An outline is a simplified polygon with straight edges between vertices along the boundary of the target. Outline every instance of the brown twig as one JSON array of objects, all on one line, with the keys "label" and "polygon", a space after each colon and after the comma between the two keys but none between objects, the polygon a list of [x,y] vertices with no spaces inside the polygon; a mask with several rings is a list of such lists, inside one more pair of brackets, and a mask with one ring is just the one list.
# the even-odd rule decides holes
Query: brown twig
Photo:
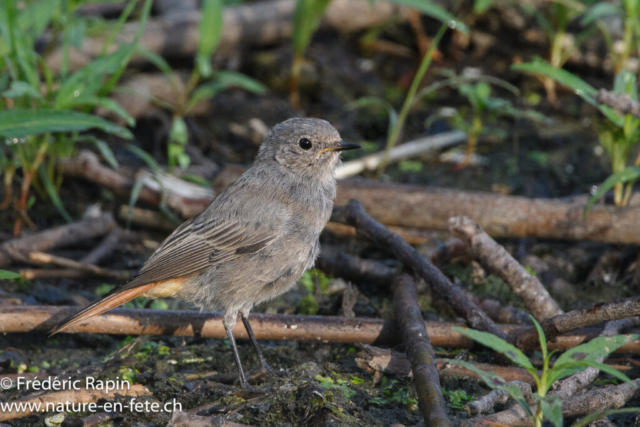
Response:
[{"label": "brown twig", "polygon": [[[118,390],[110,395],[105,389],[91,389],[67,390],[41,395],[37,397],[16,401],[25,404],[20,409],[15,406],[13,410],[0,413],[0,421],[7,421],[28,416],[38,412],[52,411],[46,408],[48,405],[55,409],[57,404],[80,403],[90,403],[116,396],[117,395],[134,397],[144,395],[151,395],[151,392],[144,386],[139,384],[135,384]],[[41,410],[36,412],[34,408],[41,403]]]},{"label": "brown twig", "polygon": [[477,305],[493,320],[498,323],[527,325],[532,323],[529,315],[525,312],[503,302],[495,298],[480,296],[476,295],[466,289],[464,294]]},{"label": "brown twig", "polygon": [[39,264],[52,264],[63,267],[89,272],[97,276],[106,277],[122,280],[127,280],[131,278],[132,273],[124,270],[112,270],[89,264],[84,264],[74,260],[41,252],[31,252],[29,255],[29,260]]},{"label": "brown twig", "polygon": [[391,232],[371,217],[363,208],[361,203],[354,199],[349,202],[347,206],[334,208],[332,220],[354,226],[360,234],[379,245],[394,252],[398,260],[410,268],[430,286],[434,294],[445,301],[474,328],[492,333],[500,337],[504,337],[504,333],[496,327],[493,321],[464,295],[460,288],[452,283],[443,273],[427,260],[416,252],[410,245],[397,235]]},{"label": "brown twig", "polygon": [[[640,297],[632,297],[611,302],[603,302],[594,304],[585,308],[575,310],[544,320],[541,324],[548,341],[553,342],[557,336],[582,328],[588,327],[603,322],[624,319],[632,317],[640,316]],[[538,335],[536,329],[532,327],[525,331],[512,331],[509,337],[510,341],[520,349],[532,349],[538,347]]]},{"label": "brown twig", "polygon": [[83,264],[93,264],[98,265],[105,258],[109,257],[116,248],[120,240],[122,230],[118,227],[116,227],[103,239],[101,243],[85,256],[78,261]]},{"label": "brown twig", "polygon": [[78,279],[91,276],[91,273],[82,270],[72,269],[23,269],[18,271],[24,280],[48,279],[71,278]]},{"label": "brown twig", "polygon": [[[355,360],[359,367],[366,371],[375,371],[400,376],[412,376],[411,364],[405,354],[389,349],[385,349],[364,344],[359,346],[362,350],[358,354]],[[531,385],[535,385],[534,379],[525,369],[521,368],[480,363],[472,363],[479,369],[492,372],[499,376],[507,381],[521,381]],[[460,379],[472,379],[478,381],[482,380],[480,375],[461,366],[449,363],[447,360],[440,359],[436,359],[436,365],[438,372],[439,378]]]},{"label": "brown twig", "polygon": [[467,217],[459,216],[450,219],[450,232],[467,243],[475,259],[479,260],[493,272],[507,282],[511,287],[515,294],[521,297],[528,310],[540,321],[558,315],[563,312],[544,287],[536,277],[528,273],[524,267],[517,261],[500,245],[494,240],[480,227]]},{"label": "brown twig", "polygon": [[9,265],[13,262],[15,257],[24,258],[32,251],[46,251],[58,247],[66,246],[97,237],[101,236],[111,231],[116,225],[111,213],[105,213],[95,217],[87,218],[77,222],[43,231],[33,235],[7,241],[0,245],[0,267],[5,267]]},{"label": "brown twig", "polygon": [[[395,322],[391,320],[363,318],[350,319],[331,316],[277,315],[252,314],[250,319],[257,339],[324,342],[360,343],[378,345],[394,345],[399,343],[399,335]],[[90,319],[64,332],[73,333],[98,333],[136,335],[195,336],[206,338],[223,338],[227,336],[220,313],[201,313],[193,311],[172,311],[140,309],[115,309]],[[0,333],[49,332],[60,321],[77,312],[78,307],[38,306],[8,306],[0,308]],[[452,322],[425,322],[433,347],[468,348],[473,347],[473,341],[451,328],[464,324]],[[556,342],[550,343],[549,348],[563,350],[574,347],[599,335],[601,330],[590,328],[557,337]],[[640,353],[640,339],[624,345],[616,352],[623,353]],[[236,338],[247,339],[246,330],[240,325],[233,330]],[[514,325],[499,325],[504,334],[515,329]]]},{"label": "brown twig", "polygon": [[597,95],[596,100],[599,104],[603,104],[612,108],[617,113],[621,115],[630,114],[640,118],[640,103],[633,100],[629,94],[623,93],[618,93],[610,92],[604,89],[600,89]]},{"label": "brown twig", "polygon": [[[510,396],[506,391],[499,389],[494,389],[486,395],[477,400],[470,402],[465,405],[465,410],[472,416],[486,413],[492,410],[496,404],[503,404],[507,402]],[[525,399],[529,405],[533,405],[535,402],[532,391],[531,385],[532,384],[516,380],[510,382],[519,387]]]},{"label": "brown twig", "polygon": [[420,308],[417,302],[418,297],[414,280],[407,274],[400,274],[393,284],[393,302],[395,317],[402,335],[406,353],[411,363],[416,391],[418,396],[418,402],[426,424],[433,427],[446,426],[451,426],[446,410],[446,406],[442,393],[435,361],[435,355],[422,317]]},{"label": "brown twig", "polygon": [[585,219],[583,213],[588,197],[575,198],[569,201],[554,199],[533,199],[517,196],[506,196],[498,194],[437,188],[404,184],[394,184],[362,179],[340,181],[338,187],[336,204],[345,204],[352,198],[359,199],[369,214],[379,222],[389,226],[427,230],[449,230],[448,220],[453,216],[468,216],[494,238],[532,237],[571,240],[590,240],[607,242],[636,244],[640,242],[640,210],[632,199],[631,206],[623,209],[603,205],[595,206]]}]

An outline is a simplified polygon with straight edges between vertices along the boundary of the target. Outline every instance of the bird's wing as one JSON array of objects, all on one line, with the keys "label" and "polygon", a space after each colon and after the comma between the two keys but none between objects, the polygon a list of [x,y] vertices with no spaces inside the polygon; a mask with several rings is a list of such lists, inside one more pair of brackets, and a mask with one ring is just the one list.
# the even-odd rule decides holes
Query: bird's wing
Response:
[{"label": "bird's wing", "polygon": [[244,221],[240,219],[231,220],[227,219],[222,220],[214,218],[206,221],[189,220],[172,233],[148,260],[135,278],[125,286],[129,288],[184,276],[202,269],[236,259],[241,256],[257,252],[269,245],[276,238],[275,230],[265,227],[261,228],[259,223]]}]

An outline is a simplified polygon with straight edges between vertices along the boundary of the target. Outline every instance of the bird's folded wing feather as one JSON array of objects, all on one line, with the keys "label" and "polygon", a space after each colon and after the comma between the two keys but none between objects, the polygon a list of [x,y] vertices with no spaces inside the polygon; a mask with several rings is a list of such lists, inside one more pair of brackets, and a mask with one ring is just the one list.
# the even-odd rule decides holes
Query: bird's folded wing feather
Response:
[{"label": "bird's folded wing feather", "polygon": [[124,289],[184,276],[202,269],[233,260],[245,255],[257,252],[272,243],[276,235],[275,230],[268,227],[261,227],[238,220],[211,220],[204,222],[195,218],[186,222],[173,232],[162,244],[145,264],[138,275],[130,282],[122,287]]}]

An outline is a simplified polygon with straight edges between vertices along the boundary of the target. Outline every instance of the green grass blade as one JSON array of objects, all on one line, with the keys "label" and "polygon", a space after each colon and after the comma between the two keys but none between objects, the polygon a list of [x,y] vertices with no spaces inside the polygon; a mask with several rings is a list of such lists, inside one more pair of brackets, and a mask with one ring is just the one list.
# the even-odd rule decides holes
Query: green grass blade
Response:
[{"label": "green grass blade", "polygon": [[133,209],[140,195],[141,190],[144,186],[144,180],[138,179],[134,184],[131,191],[129,203],[128,207],[129,207],[126,217],[126,229],[128,230],[130,229],[132,214],[133,216]]},{"label": "green grass blade", "polygon": [[503,354],[513,362],[529,371],[530,372],[535,373],[536,371],[527,356],[519,349],[500,338],[490,333],[475,330],[466,328],[454,327],[453,330],[464,335],[485,346],[492,349],[497,352]]},{"label": "green grass blade", "polygon": [[617,184],[635,180],[640,178],[640,166],[632,166],[634,167],[629,167],[612,175],[606,179],[589,201],[584,211],[585,215],[588,213],[595,203]]},{"label": "green grass blade", "polygon": [[7,280],[20,279],[23,277],[19,274],[11,271],[4,270],[0,270],[0,280]]},{"label": "green grass blade", "polygon": [[140,148],[132,144],[128,144],[127,148],[143,160],[151,170],[154,173],[159,173],[161,170],[159,163],[148,153]]},{"label": "green grass blade", "polygon": [[223,19],[223,0],[203,0],[202,7],[202,16],[199,28],[199,41],[196,59],[196,63],[200,75],[206,78],[210,77],[212,73],[210,61],[210,57],[217,47],[220,41],[222,35]]},{"label": "green grass blade", "polygon": [[0,112],[0,135],[9,138],[17,138],[50,132],[82,131],[93,128],[96,128],[115,135],[125,139],[132,139],[133,136],[130,131],[115,124],[99,117],[74,111],[44,110],[16,109],[11,109]]},{"label": "green grass blade", "polygon": [[548,63],[543,61],[537,61],[529,63],[512,65],[512,69],[518,71],[546,76],[552,78],[561,84],[570,88],[585,101],[601,111],[608,119],[619,127],[623,127],[623,117],[614,112],[610,107],[598,104],[596,100],[597,90],[583,80],[571,73],[563,69],[555,67]]},{"label": "green grass blade", "polygon": [[605,358],[620,347],[638,338],[636,333],[631,335],[619,335],[608,337],[597,337],[587,343],[577,346],[566,351],[556,359],[554,366],[570,365],[573,363],[587,360],[594,361],[600,358]]},{"label": "green grass blade", "polygon": [[50,179],[43,165],[41,165],[38,170],[40,178],[44,185],[46,191],[52,203],[57,210],[67,223],[73,222],[73,219],[66,210],[60,198],[58,191],[56,187]]}]

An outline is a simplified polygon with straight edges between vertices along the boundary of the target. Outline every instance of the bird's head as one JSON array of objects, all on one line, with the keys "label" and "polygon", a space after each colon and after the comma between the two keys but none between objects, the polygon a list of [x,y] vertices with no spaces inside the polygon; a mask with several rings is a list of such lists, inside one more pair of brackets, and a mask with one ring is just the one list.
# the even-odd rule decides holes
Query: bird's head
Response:
[{"label": "bird's head", "polygon": [[275,162],[290,172],[302,176],[313,176],[320,177],[332,175],[338,162],[341,151],[360,148],[359,145],[342,141],[338,132],[329,122],[320,119],[306,118],[295,118],[283,122],[273,127],[263,142],[256,159],[256,164],[263,162]]}]

